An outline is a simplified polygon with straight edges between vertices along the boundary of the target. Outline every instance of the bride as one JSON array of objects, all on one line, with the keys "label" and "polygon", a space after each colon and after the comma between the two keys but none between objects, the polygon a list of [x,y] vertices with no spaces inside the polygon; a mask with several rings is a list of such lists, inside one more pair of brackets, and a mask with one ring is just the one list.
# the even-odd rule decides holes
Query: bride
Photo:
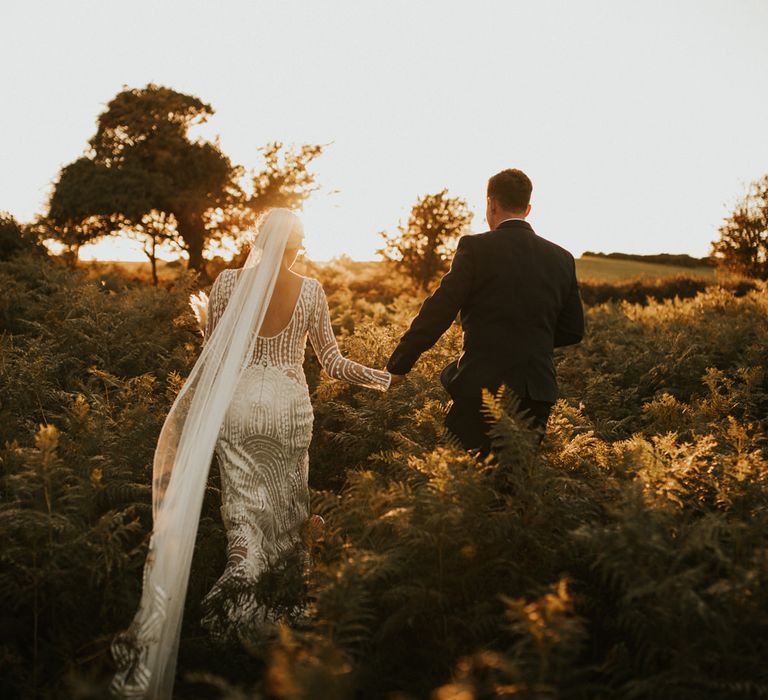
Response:
[{"label": "bride", "polygon": [[291,270],[303,240],[303,227],[295,214],[285,209],[273,209],[264,217],[243,269],[225,270],[214,281],[208,305],[203,350],[170,410],[158,439],[153,466],[153,529],[144,570],[143,589],[139,608],[128,631],[117,636],[111,646],[118,668],[110,687],[113,694],[122,697],[171,698],[186,588],[205,486],[212,454],[216,453],[221,470],[222,517],[227,533],[227,567],[203,601],[203,624],[216,639],[236,635],[238,629],[270,616],[252,597],[226,600],[227,584],[256,581],[262,572],[282,556],[301,548],[302,529],[309,515],[308,450],[312,432],[313,413],[302,365],[308,337],[323,368],[332,377],[384,392],[391,384],[392,375],[343,358],[332,331],[326,295],[319,281],[302,277]]}]

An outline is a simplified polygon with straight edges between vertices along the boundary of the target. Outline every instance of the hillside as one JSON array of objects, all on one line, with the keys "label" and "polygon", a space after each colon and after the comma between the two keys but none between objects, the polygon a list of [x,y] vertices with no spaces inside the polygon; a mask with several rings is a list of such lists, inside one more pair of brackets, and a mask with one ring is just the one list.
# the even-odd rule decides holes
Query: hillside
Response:
[{"label": "hillside", "polygon": [[576,261],[577,275],[581,280],[616,281],[637,278],[661,278],[682,276],[715,281],[715,269],[708,266],[688,267],[664,264],[656,264],[632,260],[625,260],[599,257],[583,256]]}]

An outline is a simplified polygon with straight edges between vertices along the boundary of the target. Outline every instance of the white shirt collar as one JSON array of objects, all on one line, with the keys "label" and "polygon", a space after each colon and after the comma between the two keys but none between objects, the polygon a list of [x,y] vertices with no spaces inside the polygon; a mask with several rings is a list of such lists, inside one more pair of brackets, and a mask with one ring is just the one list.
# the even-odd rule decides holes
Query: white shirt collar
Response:
[{"label": "white shirt collar", "polygon": [[518,221],[516,220],[522,221],[526,221],[526,219],[521,217],[513,217],[511,218],[506,219],[503,221],[499,222],[499,224],[497,224],[497,229],[502,224],[508,221]]}]

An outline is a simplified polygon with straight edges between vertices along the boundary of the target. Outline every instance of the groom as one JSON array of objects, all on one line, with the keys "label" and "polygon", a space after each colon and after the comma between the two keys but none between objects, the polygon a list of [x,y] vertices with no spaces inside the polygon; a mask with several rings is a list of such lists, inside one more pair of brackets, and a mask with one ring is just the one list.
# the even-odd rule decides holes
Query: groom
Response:
[{"label": "groom", "polygon": [[468,451],[476,449],[484,455],[490,451],[489,424],[481,412],[483,387],[495,393],[503,383],[519,398],[521,410],[527,413],[542,436],[552,407],[557,397],[557,386],[553,355],[554,348],[580,342],[584,332],[584,320],[573,256],[563,248],[538,236],[526,220],[530,211],[531,181],[521,170],[507,168],[488,180],[486,218],[491,230],[483,234],[463,236],[460,240],[450,269],[432,295],[428,297],[388,361],[387,368],[394,376],[408,373],[421,354],[432,347],[453,322],[459,312],[464,335],[463,353],[442,371],[440,379],[453,400],[445,421],[446,426]]}]

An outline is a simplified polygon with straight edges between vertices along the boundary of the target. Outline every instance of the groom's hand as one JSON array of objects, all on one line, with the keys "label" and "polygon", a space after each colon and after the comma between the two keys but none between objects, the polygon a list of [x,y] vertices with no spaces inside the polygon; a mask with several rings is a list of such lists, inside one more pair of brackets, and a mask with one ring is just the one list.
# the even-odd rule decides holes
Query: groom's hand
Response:
[{"label": "groom's hand", "polygon": [[395,386],[404,383],[407,375],[401,374],[391,374],[391,379],[390,386]]}]

